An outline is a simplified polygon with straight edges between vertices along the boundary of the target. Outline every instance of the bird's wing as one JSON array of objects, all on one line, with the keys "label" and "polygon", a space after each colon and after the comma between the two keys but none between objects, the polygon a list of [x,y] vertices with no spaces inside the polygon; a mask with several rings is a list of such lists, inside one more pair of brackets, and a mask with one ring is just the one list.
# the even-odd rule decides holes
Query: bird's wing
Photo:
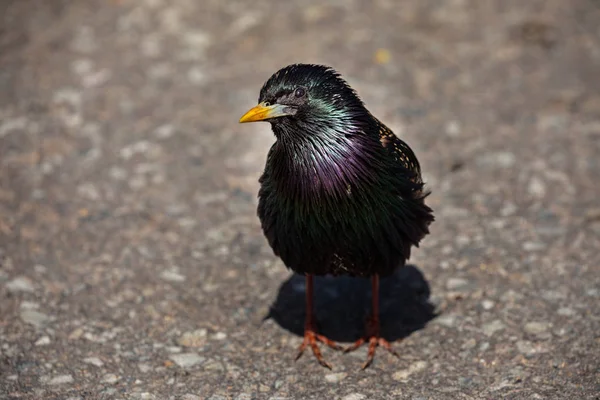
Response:
[{"label": "bird's wing", "polygon": [[416,156],[410,147],[402,140],[395,135],[392,130],[387,127],[383,123],[379,122],[379,139],[384,148],[388,149],[396,160],[402,164],[405,169],[414,173],[413,181],[416,183],[422,183],[420,165]]}]

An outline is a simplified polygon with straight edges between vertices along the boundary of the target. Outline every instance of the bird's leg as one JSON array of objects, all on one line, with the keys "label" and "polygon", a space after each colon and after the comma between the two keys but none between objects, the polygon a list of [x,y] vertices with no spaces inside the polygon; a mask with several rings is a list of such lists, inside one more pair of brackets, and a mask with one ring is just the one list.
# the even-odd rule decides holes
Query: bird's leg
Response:
[{"label": "bird's leg", "polygon": [[379,276],[375,274],[372,278],[372,313],[367,320],[366,329],[366,335],[344,350],[348,352],[358,349],[363,344],[368,342],[369,344],[367,359],[361,368],[363,369],[367,368],[373,361],[376,349],[377,346],[381,346],[397,357],[399,356],[391,346],[389,342],[380,336],[379,309]]},{"label": "bird's leg", "polygon": [[343,348],[326,337],[317,333],[316,332],[316,325],[313,313],[313,276],[309,274],[306,277],[306,314],[304,332],[304,339],[299,348],[296,360],[302,355],[306,347],[310,346],[316,358],[321,365],[330,369],[332,368],[330,364],[324,360],[316,341],[321,342],[336,350],[340,350]]}]

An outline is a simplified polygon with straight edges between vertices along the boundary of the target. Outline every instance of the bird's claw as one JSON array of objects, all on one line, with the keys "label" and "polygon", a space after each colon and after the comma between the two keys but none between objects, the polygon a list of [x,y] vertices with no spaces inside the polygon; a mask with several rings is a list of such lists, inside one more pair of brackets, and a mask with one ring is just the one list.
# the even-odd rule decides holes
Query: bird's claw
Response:
[{"label": "bird's claw", "polygon": [[367,324],[367,335],[359,339],[351,345],[343,350],[345,354],[360,348],[363,344],[367,343],[369,344],[367,358],[361,369],[366,369],[373,361],[376,349],[379,346],[384,348],[393,355],[399,358],[399,355],[393,348],[390,342],[380,336],[379,331],[379,324],[377,320],[370,318]]},{"label": "bird's claw", "polygon": [[304,339],[298,350],[297,355],[295,359],[298,360],[302,355],[307,346],[311,348],[313,353],[321,365],[331,370],[332,366],[326,361],[324,359],[317,343],[317,342],[321,342],[335,350],[340,350],[344,349],[341,346],[324,336],[316,333],[314,330],[306,329],[304,335]]}]

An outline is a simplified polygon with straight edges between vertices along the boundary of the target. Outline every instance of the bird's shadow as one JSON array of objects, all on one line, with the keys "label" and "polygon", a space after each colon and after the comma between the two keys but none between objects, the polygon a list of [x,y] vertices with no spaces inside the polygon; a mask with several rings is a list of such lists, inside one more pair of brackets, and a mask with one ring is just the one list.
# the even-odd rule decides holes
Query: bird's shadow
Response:
[{"label": "bird's shadow", "polygon": [[[319,332],[332,340],[340,342],[351,342],[361,338],[365,331],[365,321],[371,310],[371,287],[369,278],[333,277],[314,277],[314,306]],[[421,271],[415,265],[408,265],[397,270],[393,275],[380,279],[380,313],[381,335],[389,341],[399,340],[422,328],[431,320],[436,317],[435,307],[430,301],[430,286]],[[283,328],[299,336],[303,336],[305,311],[305,276],[294,274],[281,285],[276,299],[265,319],[271,318]]]}]

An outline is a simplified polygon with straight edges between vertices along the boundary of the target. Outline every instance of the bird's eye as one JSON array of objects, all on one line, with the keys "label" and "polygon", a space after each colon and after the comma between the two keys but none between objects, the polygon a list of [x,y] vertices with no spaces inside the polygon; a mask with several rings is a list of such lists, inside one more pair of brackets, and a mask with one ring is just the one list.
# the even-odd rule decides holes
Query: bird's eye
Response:
[{"label": "bird's eye", "polygon": [[295,97],[300,98],[305,96],[306,92],[304,88],[297,88],[294,93]]},{"label": "bird's eye", "polygon": [[267,107],[271,105],[271,103],[267,101],[266,101],[263,103],[265,107]]}]

